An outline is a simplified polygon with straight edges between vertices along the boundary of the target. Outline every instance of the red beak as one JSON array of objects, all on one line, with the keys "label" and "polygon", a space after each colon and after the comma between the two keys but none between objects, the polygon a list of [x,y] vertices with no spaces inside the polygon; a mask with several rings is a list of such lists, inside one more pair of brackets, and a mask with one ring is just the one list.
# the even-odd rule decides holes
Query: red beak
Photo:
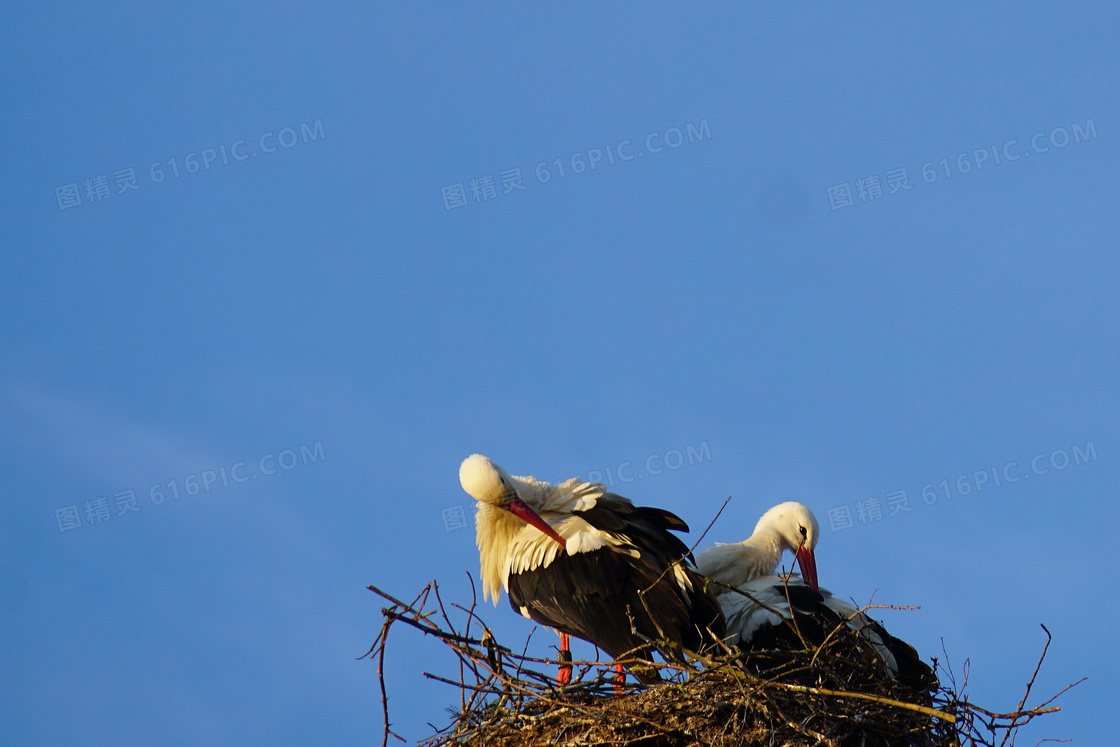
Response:
[{"label": "red beak", "polygon": [[796,557],[801,571],[801,575],[814,591],[818,591],[818,585],[817,572],[813,550],[807,546],[803,545],[796,553]]},{"label": "red beak", "polygon": [[509,506],[509,511],[519,518],[535,527],[556,541],[562,546],[566,546],[565,540],[537,513],[523,501],[519,497],[514,497]]}]

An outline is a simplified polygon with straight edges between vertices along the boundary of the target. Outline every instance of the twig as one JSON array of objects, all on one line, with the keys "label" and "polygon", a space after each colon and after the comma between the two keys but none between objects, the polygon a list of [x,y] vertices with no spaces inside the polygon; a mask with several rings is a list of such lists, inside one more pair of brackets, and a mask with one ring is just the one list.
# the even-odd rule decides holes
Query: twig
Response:
[{"label": "twig", "polygon": [[850,692],[804,686],[773,681],[772,686],[799,692],[820,695],[855,698],[882,703],[894,707],[910,710],[941,719],[949,723],[955,723],[957,719],[954,715],[942,712],[936,709],[880,696],[862,693]]}]

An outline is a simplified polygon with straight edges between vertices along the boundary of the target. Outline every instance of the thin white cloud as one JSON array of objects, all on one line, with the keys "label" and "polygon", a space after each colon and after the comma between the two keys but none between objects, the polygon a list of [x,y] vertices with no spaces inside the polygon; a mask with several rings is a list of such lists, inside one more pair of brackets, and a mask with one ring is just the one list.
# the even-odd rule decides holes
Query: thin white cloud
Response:
[{"label": "thin white cloud", "polygon": [[126,406],[118,403],[112,405],[96,399],[91,394],[49,389],[35,385],[9,383],[0,388],[0,410],[7,411],[3,419],[13,424],[16,437],[25,442],[20,445],[21,450],[31,448],[49,457],[56,457],[112,485],[127,485],[139,477],[165,473],[172,476],[189,473],[217,461],[214,453],[200,444],[192,443],[181,435],[142,421]]}]

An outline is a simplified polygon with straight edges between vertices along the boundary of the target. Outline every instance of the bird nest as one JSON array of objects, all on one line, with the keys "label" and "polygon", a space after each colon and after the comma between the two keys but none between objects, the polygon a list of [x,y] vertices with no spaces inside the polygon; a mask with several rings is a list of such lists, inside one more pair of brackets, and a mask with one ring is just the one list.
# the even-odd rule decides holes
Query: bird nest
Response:
[{"label": "bird nest", "polygon": [[383,625],[367,655],[377,662],[384,722],[382,747],[392,738],[405,740],[392,731],[385,680],[384,659],[390,628],[399,621],[446,645],[455,655],[457,672],[450,676],[424,672],[425,677],[449,684],[458,694],[459,706],[450,708],[450,723],[419,743],[424,747],[443,745],[510,747],[612,744],[652,746],[796,745],[940,747],[954,745],[1013,746],[1016,731],[1036,717],[1060,710],[1051,703],[1076,682],[1031,709],[1025,706],[1050,641],[1049,637],[1017,709],[1004,714],[978,707],[967,700],[967,661],[960,686],[949,666],[933,662],[942,682],[922,691],[907,690],[884,672],[850,628],[840,624],[820,646],[791,647],[780,651],[735,652],[658,664],[663,684],[617,683],[611,662],[574,662],[572,683],[560,687],[555,680],[555,661],[528,656],[528,639],[520,653],[500,644],[476,612],[474,600],[469,606],[449,605],[463,623],[455,626],[434,581],[408,604],[372,586],[367,587],[391,604],[382,609]]}]

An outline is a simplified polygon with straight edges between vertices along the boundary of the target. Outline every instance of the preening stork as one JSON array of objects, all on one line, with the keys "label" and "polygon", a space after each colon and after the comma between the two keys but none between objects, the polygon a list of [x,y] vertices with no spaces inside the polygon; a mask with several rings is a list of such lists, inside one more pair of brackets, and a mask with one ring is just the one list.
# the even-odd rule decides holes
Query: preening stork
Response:
[{"label": "preening stork", "polygon": [[[750,538],[740,543],[718,544],[701,552],[696,558],[700,572],[717,582],[716,592],[726,618],[727,642],[749,651],[770,651],[804,647],[804,642],[820,647],[833,631],[842,625],[854,632],[860,650],[848,652],[885,671],[903,685],[915,691],[928,691],[938,685],[932,669],[922,661],[912,646],[892,636],[880,625],[849,603],[834,597],[829,591],[818,586],[814,551],[819,537],[819,526],[812,512],[801,503],[787,502],[774,507],[763,515]],[[785,549],[794,552],[804,577],[774,575]]]},{"label": "preening stork", "polygon": [[814,551],[819,538],[819,526],[813,513],[803,504],[790,501],[773,507],[763,514],[750,537],[739,543],[718,543],[697,554],[697,567],[702,574],[724,586],[734,587],[760,577],[775,574],[785,550],[794,553],[804,577],[812,588],[817,588],[817,572]]},{"label": "preening stork", "polygon": [[[591,642],[615,658],[627,656],[651,661],[652,641],[666,641],[663,656],[678,657],[681,649],[702,652],[724,637],[725,629],[720,606],[696,572],[687,546],[670,531],[688,531],[688,526],[674,514],[660,509],[634,506],[628,499],[608,492],[603,485],[572,478],[555,486],[529,477],[512,476],[485,456],[474,454],[462,462],[459,477],[464,490],[478,501],[476,524],[484,597],[496,602],[504,589],[514,610],[528,618],[557,630],[561,635],[561,657],[563,662],[569,634]],[[644,683],[659,681],[656,670],[639,668],[632,673]],[[570,666],[561,666],[560,682],[570,679]]]}]

